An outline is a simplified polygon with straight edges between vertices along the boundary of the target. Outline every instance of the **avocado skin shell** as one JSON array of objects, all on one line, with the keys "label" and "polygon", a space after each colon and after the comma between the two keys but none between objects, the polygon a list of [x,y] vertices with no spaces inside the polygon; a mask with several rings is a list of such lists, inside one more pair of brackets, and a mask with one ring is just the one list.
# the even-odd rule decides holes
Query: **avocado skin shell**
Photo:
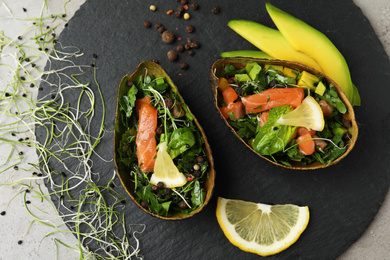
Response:
[{"label": "avocado skin shell", "polygon": [[126,83],[129,79],[135,81],[141,76],[145,76],[145,72],[147,69],[148,75],[153,75],[157,77],[165,77],[166,82],[171,86],[171,91],[176,92],[179,97],[181,102],[185,104],[184,100],[178,91],[178,89],[169,76],[163,69],[161,66],[151,61],[143,61],[138,66],[134,73],[125,75],[122,79],[119,85],[116,106],[115,124],[119,126],[114,128],[114,160],[116,172],[123,187],[135,204],[144,211],[149,214],[158,218],[166,220],[176,220],[185,219],[191,217],[202,210],[208,203],[213,193],[215,181],[215,174],[214,163],[210,147],[205,134],[202,128],[195,117],[187,106],[188,110],[193,117],[196,125],[200,131],[204,140],[209,162],[209,177],[205,179],[203,187],[206,192],[205,200],[203,205],[190,213],[189,215],[185,215],[180,212],[176,212],[171,216],[168,217],[157,215],[142,207],[140,203],[136,200],[134,190],[134,184],[131,180],[129,172],[123,169],[120,169],[116,161],[117,156],[117,152],[121,138],[125,130],[123,125],[119,122],[119,113],[122,113],[119,109],[119,101],[122,96],[126,95],[129,89]]},{"label": "avocado skin shell", "polygon": [[[347,97],[338,85],[330,78],[321,72],[305,65],[294,62],[282,60],[275,60],[261,59],[237,57],[235,58],[222,58],[215,61],[211,67],[209,74],[209,80],[211,84],[211,88],[214,104],[221,117],[237,138],[249,148],[253,152],[260,157],[276,165],[287,169],[300,170],[314,170],[328,167],[337,163],[341,160],[346,157],[348,153],[352,150],[357,140],[358,133],[358,129],[353,108]],[[346,106],[347,107],[346,118],[352,122],[352,137],[347,146],[347,148],[344,154],[329,164],[323,164],[319,162],[314,162],[308,165],[304,165],[297,162],[290,162],[292,166],[291,167],[278,163],[255,152],[252,147],[248,144],[240,137],[238,135],[234,129],[223,116],[218,107],[218,92],[219,76],[226,65],[233,65],[235,68],[240,69],[245,68],[246,64],[250,62],[256,62],[263,66],[268,64],[271,65],[276,65],[298,69],[301,71],[306,71],[319,77],[324,77],[328,83],[334,85],[335,88],[339,96]]]}]

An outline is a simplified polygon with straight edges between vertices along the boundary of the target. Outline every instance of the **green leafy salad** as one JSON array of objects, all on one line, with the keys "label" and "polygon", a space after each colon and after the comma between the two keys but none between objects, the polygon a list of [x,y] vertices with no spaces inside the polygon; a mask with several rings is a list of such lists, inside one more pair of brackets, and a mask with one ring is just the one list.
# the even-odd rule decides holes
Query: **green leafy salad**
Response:
[{"label": "green leafy salad", "polygon": [[328,82],[325,77],[319,77],[309,72],[280,65],[273,65],[261,64],[253,61],[238,69],[231,64],[224,64],[223,68],[218,76],[218,84],[217,105],[222,115],[240,138],[258,154],[277,164],[287,167],[304,166],[315,164],[327,165],[342,157],[352,141],[356,125],[353,114],[349,110],[349,106],[343,101],[334,85]]},{"label": "green leafy salad", "polygon": [[130,174],[130,178],[134,185],[133,196],[140,206],[154,214],[161,216],[170,217],[178,212],[183,215],[187,215],[201,207],[205,203],[206,191],[204,185],[210,171],[210,161],[202,133],[193,116],[179,95],[176,88],[169,84],[165,78],[145,74],[135,79],[123,79],[121,88],[126,90],[123,95],[119,94],[118,105],[118,113],[115,126],[116,132],[121,133],[119,145],[116,152],[116,162],[119,169],[124,170]]}]

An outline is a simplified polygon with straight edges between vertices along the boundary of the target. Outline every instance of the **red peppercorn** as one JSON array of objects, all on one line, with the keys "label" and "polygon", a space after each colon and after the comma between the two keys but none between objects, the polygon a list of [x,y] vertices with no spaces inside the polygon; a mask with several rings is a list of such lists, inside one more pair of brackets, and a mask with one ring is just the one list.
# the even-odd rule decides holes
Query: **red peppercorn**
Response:
[{"label": "red peppercorn", "polygon": [[193,176],[195,175],[189,174],[187,178],[188,181],[190,181],[194,180],[195,177]]}]

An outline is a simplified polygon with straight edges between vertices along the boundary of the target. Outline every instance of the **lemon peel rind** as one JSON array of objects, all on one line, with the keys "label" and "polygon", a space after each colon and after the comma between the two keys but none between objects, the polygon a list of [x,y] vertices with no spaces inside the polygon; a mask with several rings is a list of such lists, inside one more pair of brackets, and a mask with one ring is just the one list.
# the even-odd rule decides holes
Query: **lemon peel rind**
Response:
[{"label": "lemon peel rind", "polygon": [[[298,207],[300,216],[307,216],[298,218],[298,221],[295,226],[292,227],[288,235],[281,241],[276,242],[270,246],[263,246],[258,244],[253,241],[249,242],[241,238],[236,232],[233,224],[232,226],[224,213],[226,208],[226,203],[229,199],[218,197],[218,201],[217,208],[216,212],[217,220],[223,232],[227,238],[231,243],[239,248],[244,251],[257,254],[261,256],[268,256],[276,254],[281,252],[288,248],[296,242],[306,228],[308,224],[310,215],[309,210],[307,206],[301,206],[292,205]],[[261,203],[254,203],[258,205]]]}]

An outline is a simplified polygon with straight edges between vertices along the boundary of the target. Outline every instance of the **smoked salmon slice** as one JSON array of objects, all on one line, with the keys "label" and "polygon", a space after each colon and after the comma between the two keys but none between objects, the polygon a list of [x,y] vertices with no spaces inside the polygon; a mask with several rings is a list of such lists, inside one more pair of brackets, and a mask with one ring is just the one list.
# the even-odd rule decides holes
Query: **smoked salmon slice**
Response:
[{"label": "smoked salmon slice", "polygon": [[241,98],[246,110],[246,114],[253,113],[257,113],[268,110],[275,107],[285,105],[290,105],[295,108],[299,106],[304,98],[304,92],[302,88],[296,87],[298,88],[279,88],[269,89],[261,92],[257,94],[250,95]]},{"label": "smoked salmon slice", "polygon": [[139,113],[139,117],[138,130],[136,140],[137,152],[137,156],[139,165],[142,172],[149,172],[153,171],[155,162],[156,153],[156,143],[155,134],[157,126],[157,110],[148,104],[144,102],[140,107]]},{"label": "smoked salmon slice", "polygon": [[141,99],[137,99],[135,105],[136,103],[136,112],[138,116],[139,114],[140,109],[143,104],[147,104],[151,105],[151,97],[149,96],[145,96],[145,97]]},{"label": "smoked salmon slice", "polygon": [[233,121],[230,117],[229,114],[231,111],[233,114],[235,119],[237,120],[244,117],[243,105],[241,101],[236,101],[238,102],[228,104],[228,106],[222,107],[220,107],[220,110],[222,114],[225,119],[229,119]]}]

